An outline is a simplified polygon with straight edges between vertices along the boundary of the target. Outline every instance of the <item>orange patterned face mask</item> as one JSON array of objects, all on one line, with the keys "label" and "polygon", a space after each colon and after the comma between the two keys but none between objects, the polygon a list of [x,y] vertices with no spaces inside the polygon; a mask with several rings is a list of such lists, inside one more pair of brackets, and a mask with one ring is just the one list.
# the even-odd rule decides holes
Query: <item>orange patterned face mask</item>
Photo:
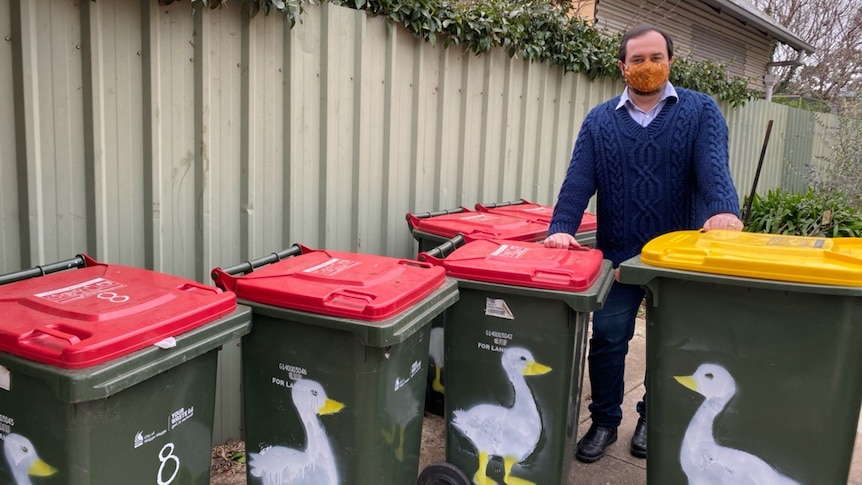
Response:
[{"label": "orange patterned face mask", "polygon": [[626,83],[633,89],[636,94],[643,95],[649,95],[657,92],[669,78],[669,67],[665,64],[649,61],[648,61],[625,67],[625,75]]}]

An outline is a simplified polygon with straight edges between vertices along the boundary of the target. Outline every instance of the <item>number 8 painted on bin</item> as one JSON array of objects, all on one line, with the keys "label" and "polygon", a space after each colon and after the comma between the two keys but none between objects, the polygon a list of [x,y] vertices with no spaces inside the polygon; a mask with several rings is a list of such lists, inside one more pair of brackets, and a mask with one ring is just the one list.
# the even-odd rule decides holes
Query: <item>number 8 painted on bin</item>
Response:
[{"label": "number 8 painted on bin", "polygon": [[113,303],[121,303],[125,302],[129,300],[129,296],[125,295],[119,295],[114,292],[103,292],[96,295],[98,299],[107,300]]},{"label": "number 8 painted on bin", "polygon": [[[168,443],[159,451],[159,459],[160,463],[157,481],[157,485],[168,485],[172,483],[176,476],[180,468],[180,461],[174,454],[173,456],[174,447],[173,443]],[[173,460],[175,463],[175,468],[171,476],[167,480],[163,480],[164,469],[165,465],[169,460]],[[167,454],[165,453],[167,449]]]}]

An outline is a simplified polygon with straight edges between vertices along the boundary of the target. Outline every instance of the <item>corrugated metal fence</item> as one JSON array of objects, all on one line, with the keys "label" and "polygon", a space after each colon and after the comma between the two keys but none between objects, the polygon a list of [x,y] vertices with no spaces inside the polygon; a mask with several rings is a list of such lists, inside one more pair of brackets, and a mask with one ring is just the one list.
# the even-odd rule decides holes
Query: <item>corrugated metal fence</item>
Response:
[{"label": "corrugated metal fence", "polygon": [[[209,283],[210,268],[233,264],[299,242],[314,247],[412,258],[415,246],[404,219],[404,214],[522,198],[551,205],[561,184],[579,124],[591,107],[621,91],[620,83],[600,81],[508,57],[499,51],[478,58],[459,47],[431,47],[400,27],[361,12],[326,4],[311,7],[292,31],[280,15],[247,19],[235,1],[230,8],[192,12],[187,1],[165,7],[152,0],[45,1],[35,0],[0,0],[0,65],[10,67],[0,70],[0,273],[65,259],[83,251],[104,262],[144,267]],[[739,110],[723,107],[731,129],[733,175],[741,194],[749,192],[768,119],[776,121],[758,188],[799,187],[804,164],[828,151],[822,130],[822,116],[765,102],[754,102]],[[239,435],[238,344],[222,351],[215,441]]]}]

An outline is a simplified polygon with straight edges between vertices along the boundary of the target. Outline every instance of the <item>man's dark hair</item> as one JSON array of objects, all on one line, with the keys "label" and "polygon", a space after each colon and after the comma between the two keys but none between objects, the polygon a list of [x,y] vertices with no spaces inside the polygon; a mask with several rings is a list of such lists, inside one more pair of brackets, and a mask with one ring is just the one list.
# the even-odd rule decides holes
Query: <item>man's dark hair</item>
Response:
[{"label": "man's dark hair", "polygon": [[653,26],[644,24],[635,27],[627,31],[624,35],[620,43],[618,54],[618,60],[625,62],[627,44],[630,39],[639,37],[649,32],[657,32],[663,36],[666,42],[668,54],[668,58],[673,58],[673,42],[669,35],[660,29]]}]

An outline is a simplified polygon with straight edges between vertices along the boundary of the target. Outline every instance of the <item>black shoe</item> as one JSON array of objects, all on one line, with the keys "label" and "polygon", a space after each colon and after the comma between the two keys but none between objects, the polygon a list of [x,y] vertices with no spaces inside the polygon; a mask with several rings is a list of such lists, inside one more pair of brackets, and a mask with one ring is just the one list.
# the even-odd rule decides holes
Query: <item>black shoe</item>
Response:
[{"label": "black shoe", "polygon": [[631,440],[630,451],[633,456],[640,458],[646,458],[647,454],[647,436],[646,417],[641,416],[638,421],[633,435]]},{"label": "black shoe", "polygon": [[597,461],[605,455],[608,446],[617,440],[617,427],[611,427],[599,426],[593,423],[584,437],[578,442],[575,457],[580,461],[586,463],[591,463]]}]

